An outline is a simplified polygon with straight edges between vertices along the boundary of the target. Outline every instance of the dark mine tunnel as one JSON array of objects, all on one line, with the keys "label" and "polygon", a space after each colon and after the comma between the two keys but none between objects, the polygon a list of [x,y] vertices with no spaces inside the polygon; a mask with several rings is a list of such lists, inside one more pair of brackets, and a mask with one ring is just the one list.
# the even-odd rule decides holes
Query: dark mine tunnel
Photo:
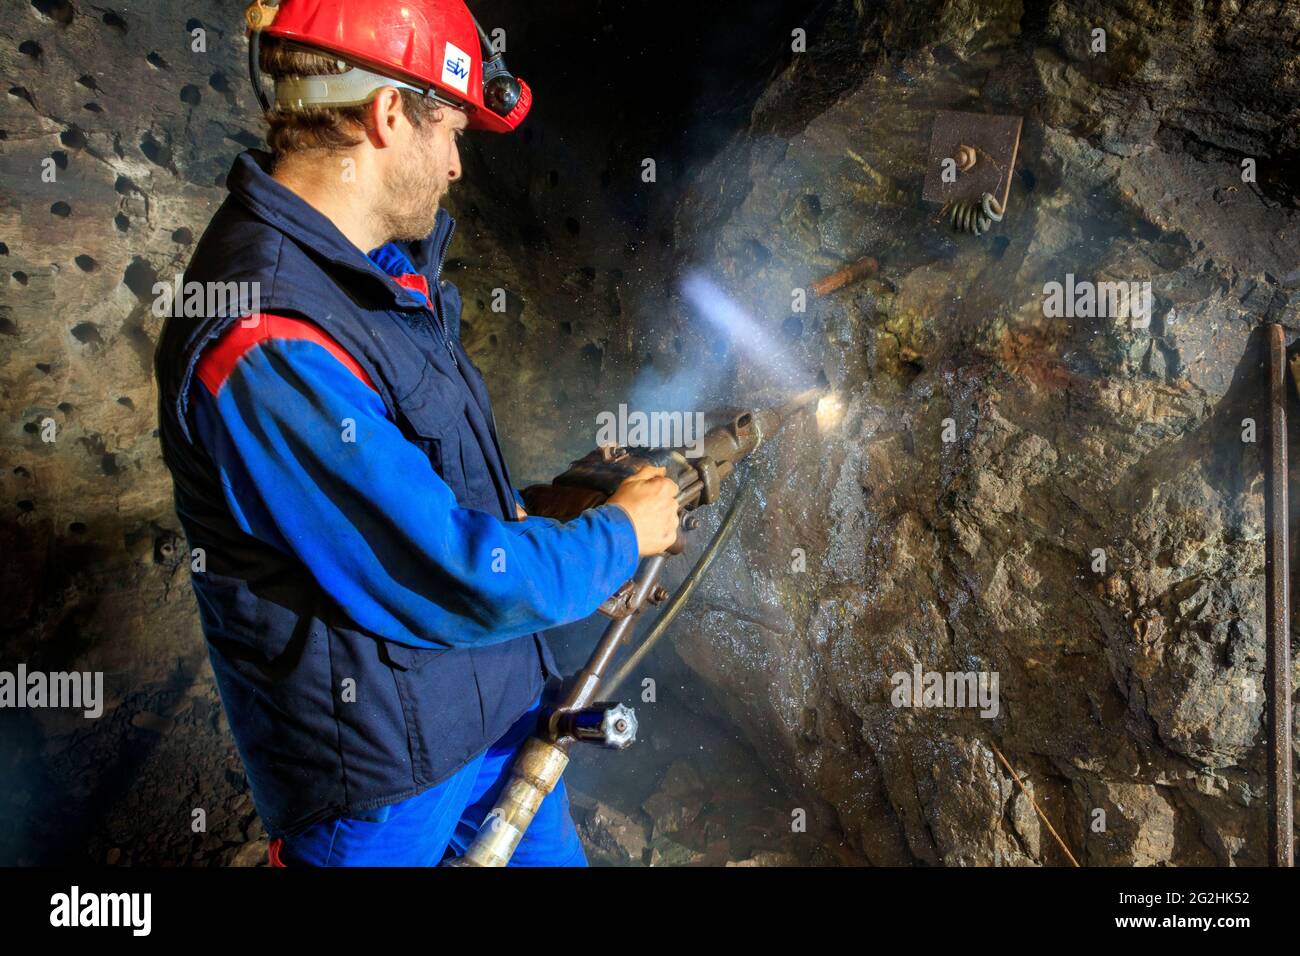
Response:
[{"label": "dark mine tunnel", "polygon": [[0,505],[0,867],[228,869],[510,863],[665,868],[1256,868],[1291,865],[1295,758],[1287,461],[1298,390],[1287,363],[1300,327],[1300,8],[1299,0],[765,0],[717,3],[463,0],[11,1],[0,15],[0,388],[5,414]]}]

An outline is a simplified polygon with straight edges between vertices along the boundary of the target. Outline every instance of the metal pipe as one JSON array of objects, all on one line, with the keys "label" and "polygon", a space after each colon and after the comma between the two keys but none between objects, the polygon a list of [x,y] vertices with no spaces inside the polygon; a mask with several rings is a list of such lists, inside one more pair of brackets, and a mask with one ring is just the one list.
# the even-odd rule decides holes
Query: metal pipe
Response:
[{"label": "metal pipe", "polygon": [[596,693],[600,688],[603,675],[627,633],[635,624],[651,590],[657,585],[667,556],[661,554],[650,557],[644,562],[629,604],[633,612],[612,622],[606,629],[583,669],[578,675],[573,686],[556,708],[556,713],[581,709],[596,700]]},{"label": "metal pipe", "polygon": [[1286,337],[1282,325],[1270,324],[1266,333],[1269,460],[1266,475],[1265,512],[1266,536],[1266,650],[1265,671],[1269,829],[1269,857],[1273,866],[1293,867],[1294,849],[1291,731],[1292,726],[1290,628],[1289,534],[1286,367]]},{"label": "metal pipe", "polygon": [[866,256],[812,283],[811,289],[815,296],[825,296],[848,285],[877,274],[879,270],[879,263],[874,257]]}]

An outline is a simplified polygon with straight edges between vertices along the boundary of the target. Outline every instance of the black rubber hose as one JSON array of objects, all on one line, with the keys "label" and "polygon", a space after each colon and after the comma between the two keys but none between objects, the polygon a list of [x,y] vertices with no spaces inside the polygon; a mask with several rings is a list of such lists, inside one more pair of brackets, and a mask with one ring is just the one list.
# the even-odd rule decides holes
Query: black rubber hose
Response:
[{"label": "black rubber hose", "polygon": [[738,527],[738,519],[748,501],[751,485],[747,479],[737,491],[716,533],[692,570],[657,619],[651,630],[637,648],[612,676],[604,681],[601,690],[601,697],[611,697],[662,636],[702,581],[724,546]]},{"label": "black rubber hose", "polygon": [[253,87],[254,93],[265,114],[271,112],[272,106],[263,88],[260,66],[260,30],[251,30],[248,42],[248,64],[250,81]]}]

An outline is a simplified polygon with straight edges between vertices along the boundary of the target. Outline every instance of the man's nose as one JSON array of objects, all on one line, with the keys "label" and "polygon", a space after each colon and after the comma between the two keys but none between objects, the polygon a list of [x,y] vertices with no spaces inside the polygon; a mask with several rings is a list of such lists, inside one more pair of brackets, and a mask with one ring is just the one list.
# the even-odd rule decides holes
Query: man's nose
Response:
[{"label": "man's nose", "polygon": [[462,175],[462,168],[458,147],[453,143],[448,172],[449,179],[452,183],[458,181]]}]

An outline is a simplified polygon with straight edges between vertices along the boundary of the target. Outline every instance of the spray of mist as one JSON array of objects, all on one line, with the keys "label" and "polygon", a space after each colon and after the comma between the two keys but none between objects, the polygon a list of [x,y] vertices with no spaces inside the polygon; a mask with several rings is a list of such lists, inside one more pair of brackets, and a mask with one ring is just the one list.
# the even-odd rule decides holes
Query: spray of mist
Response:
[{"label": "spray of mist", "polygon": [[725,337],[732,347],[768,375],[775,386],[794,391],[814,384],[814,376],[793,357],[788,349],[766,332],[759,322],[729,296],[709,277],[698,271],[692,271],[685,276],[681,284],[681,292],[694,311]]}]

